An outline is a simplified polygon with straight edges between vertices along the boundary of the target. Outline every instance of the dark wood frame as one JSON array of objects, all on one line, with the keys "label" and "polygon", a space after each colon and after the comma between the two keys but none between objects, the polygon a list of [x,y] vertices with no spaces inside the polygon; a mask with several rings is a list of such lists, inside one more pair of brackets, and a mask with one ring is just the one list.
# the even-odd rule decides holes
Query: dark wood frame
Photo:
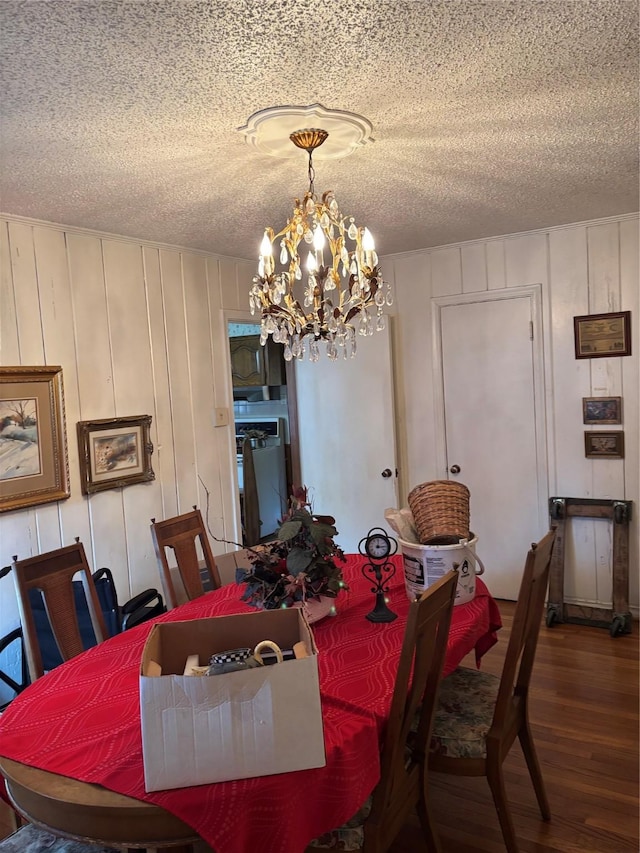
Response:
[{"label": "dark wood frame", "polygon": [[[598,499],[563,497],[554,496],[549,499],[549,510],[550,524],[556,529],[556,538],[553,551],[549,584],[546,624],[550,628],[556,623],[570,622],[608,628],[612,637],[632,632],[633,619],[629,607],[629,528],[633,502],[610,499]],[[612,522],[612,608],[565,603],[564,596],[566,524],[573,517],[607,519]]]},{"label": "dark wood frame", "polygon": [[[577,316],[574,317],[574,333],[575,355],[576,359],[627,356],[631,355],[631,311],[625,311]],[[617,331],[606,333],[604,322],[611,324],[615,321],[621,321],[619,335]]]},{"label": "dark wood frame", "polygon": [[66,499],[70,496],[65,420],[62,366],[18,366],[13,367],[0,367],[0,400],[10,400],[32,398],[37,400],[38,445],[40,450],[40,473],[23,477],[0,479],[0,513]]},{"label": "dark wood frame", "polygon": [[[582,398],[583,408],[583,423],[586,425],[620,425],[622,422],[622,397],[588,397]],[[610,407],[614,407],[615,411],[613,415],[609,417],[596,417],[591,409],[597,409],[605,405]]]},{"label": "dark wood frame", "polygon": [[[153,451],[153,445],[150,439],[150,427],[153,416],[147,415],[77,422],[77,426],[82,494],[89,494],[109,489],[147,482],[154,480],[155,476],[151,466],[151,455]],[[104,438],[125,434],[128,432],[137,432],[140,460],[135,472],[127,474],[118,469],[109,473],[96,471],[94,458],[92,458],[92,440],[97,437]]]},{"label": "dark wood frame", "polygon": [[[610,431],[606,432],[602,431],[585,431],[584,435],[585,443],[585,458],[624,459],[624,431]],[[614,439],[614,445],[611,451],[596,450],[597,440],[601,438]]]}]

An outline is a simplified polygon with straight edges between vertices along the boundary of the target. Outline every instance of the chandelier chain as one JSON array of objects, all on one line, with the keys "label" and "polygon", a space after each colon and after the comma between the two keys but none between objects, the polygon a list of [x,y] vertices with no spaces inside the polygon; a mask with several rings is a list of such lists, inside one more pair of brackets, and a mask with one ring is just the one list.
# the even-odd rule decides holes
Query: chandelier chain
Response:
[{"label": "chandelier chain", "polygon": [[312,155],[313,149],[309,149],[308,154],[308,167],[309,189],[309,193],[313,196],[315,196],[315,188],[314,184],[315,176],[315,171],[313,166]]}]

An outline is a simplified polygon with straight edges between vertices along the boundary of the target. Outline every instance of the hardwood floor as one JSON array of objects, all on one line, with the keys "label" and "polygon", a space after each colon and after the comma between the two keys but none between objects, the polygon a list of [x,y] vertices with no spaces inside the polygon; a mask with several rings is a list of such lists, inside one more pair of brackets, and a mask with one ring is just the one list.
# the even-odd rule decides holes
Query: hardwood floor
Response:
[{"label": "hardwood floor", "polygon": [[[637,853],[639,846],[638,774],[639,770],[638,736],[639,718],[638,623],[634,622],[634,634],[611,639],[606,630],[575,625],[558,625],[551,629],[542,626],[532,683],[531,714],[535,740],[551,806],[552,822],[543,823],[519,747],[516,743],[505,763],[507,791],[522,853]],[[431,775],[432,800],[444,853],[504,853],[504,846],[492,800],[485,778],[463,779]],[[499,674],[506,646],[514,605],[509,602],[499,602],[504,624],[498,643],[483,660],[483,670]],[[406,826],[388,853],[417,853],[424,849],[418,822],[415,817]],[[0,809],[0,838],[8,832]]]}]

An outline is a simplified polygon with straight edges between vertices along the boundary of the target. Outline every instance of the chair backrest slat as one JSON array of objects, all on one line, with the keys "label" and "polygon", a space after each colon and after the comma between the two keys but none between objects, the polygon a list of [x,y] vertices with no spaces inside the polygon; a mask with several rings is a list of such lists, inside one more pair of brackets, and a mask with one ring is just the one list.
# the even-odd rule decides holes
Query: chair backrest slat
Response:
[{"label": "chair backrest slat", "polygon": [[538,544],[533,544],[527,555],[499,688],[492,725],[492,729],[504,729],[511,721],[516,719],[517,711],[515,707],[516,697],[527,693],[529,686],[542,619],[548,584],[552,550],[556,531],[550,530]]},{"label": "chair backrest slat", "polygon": [[50,626],[62,659],[66,661],[84,650],[75,604],[73,581],[74,575],[79,574],[84,590],[91,621],[97,642],[102,642],[109,636],[82,543],[77,542],[72,545],[36,556],[19,560],[14,556],[13,574],[24,635],[25,647],[31,679],[34,680],[44,674],[41,651],[38,640],[36,625],[29,594],[32,589],[41,592]]},{"label": "chair backrest slat", "polygon": [[[426,590],[410,607],[381,758],[381,779],[375,790],[370,820],[365,824],[365,833],[382,833],[391,842],[414,804],[413,798],[421,797],[426,769],[425,756],[431,735],[440,682],[446,654],[448,636],[457,583],[457,572],[452,571]],[[379,813],[381,821],[375,820]]]},{"label": "chair backrest slat", "polygon": [[172,609],[179,603],[172,577],[167,552],[168,547],[173,552],[178,572],[189,600],[200,596],[205,592],[200,571],[201,567],[197,549],[198,542],[204,559],[204,567],[208,573],[213,590],[220,587],[220,578],[200,511],[196,508],[191,512],[158,522],[152,519],[151,532],[159,565],[165,598]]}]

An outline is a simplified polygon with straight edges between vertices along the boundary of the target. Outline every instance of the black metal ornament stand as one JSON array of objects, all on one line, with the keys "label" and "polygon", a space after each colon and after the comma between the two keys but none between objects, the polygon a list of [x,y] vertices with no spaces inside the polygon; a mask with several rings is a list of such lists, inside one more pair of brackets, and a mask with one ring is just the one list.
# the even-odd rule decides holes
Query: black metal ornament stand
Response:
[{"label": "black metal ornament stand", "polygon": [[365,563],[362,568],[362,572],[365,579],[373,583],[371,590],[376,596],[376,601],[374,609],[365,616],[368,620],[375,623],[385,623],[393,621],[397,618],[397,614],[390,610],[386,602],[386,597],[389,590],[389,583],[395,574],[396,569],[393,564],[385,560],[383,564],[376,564],[372,562]]}]

